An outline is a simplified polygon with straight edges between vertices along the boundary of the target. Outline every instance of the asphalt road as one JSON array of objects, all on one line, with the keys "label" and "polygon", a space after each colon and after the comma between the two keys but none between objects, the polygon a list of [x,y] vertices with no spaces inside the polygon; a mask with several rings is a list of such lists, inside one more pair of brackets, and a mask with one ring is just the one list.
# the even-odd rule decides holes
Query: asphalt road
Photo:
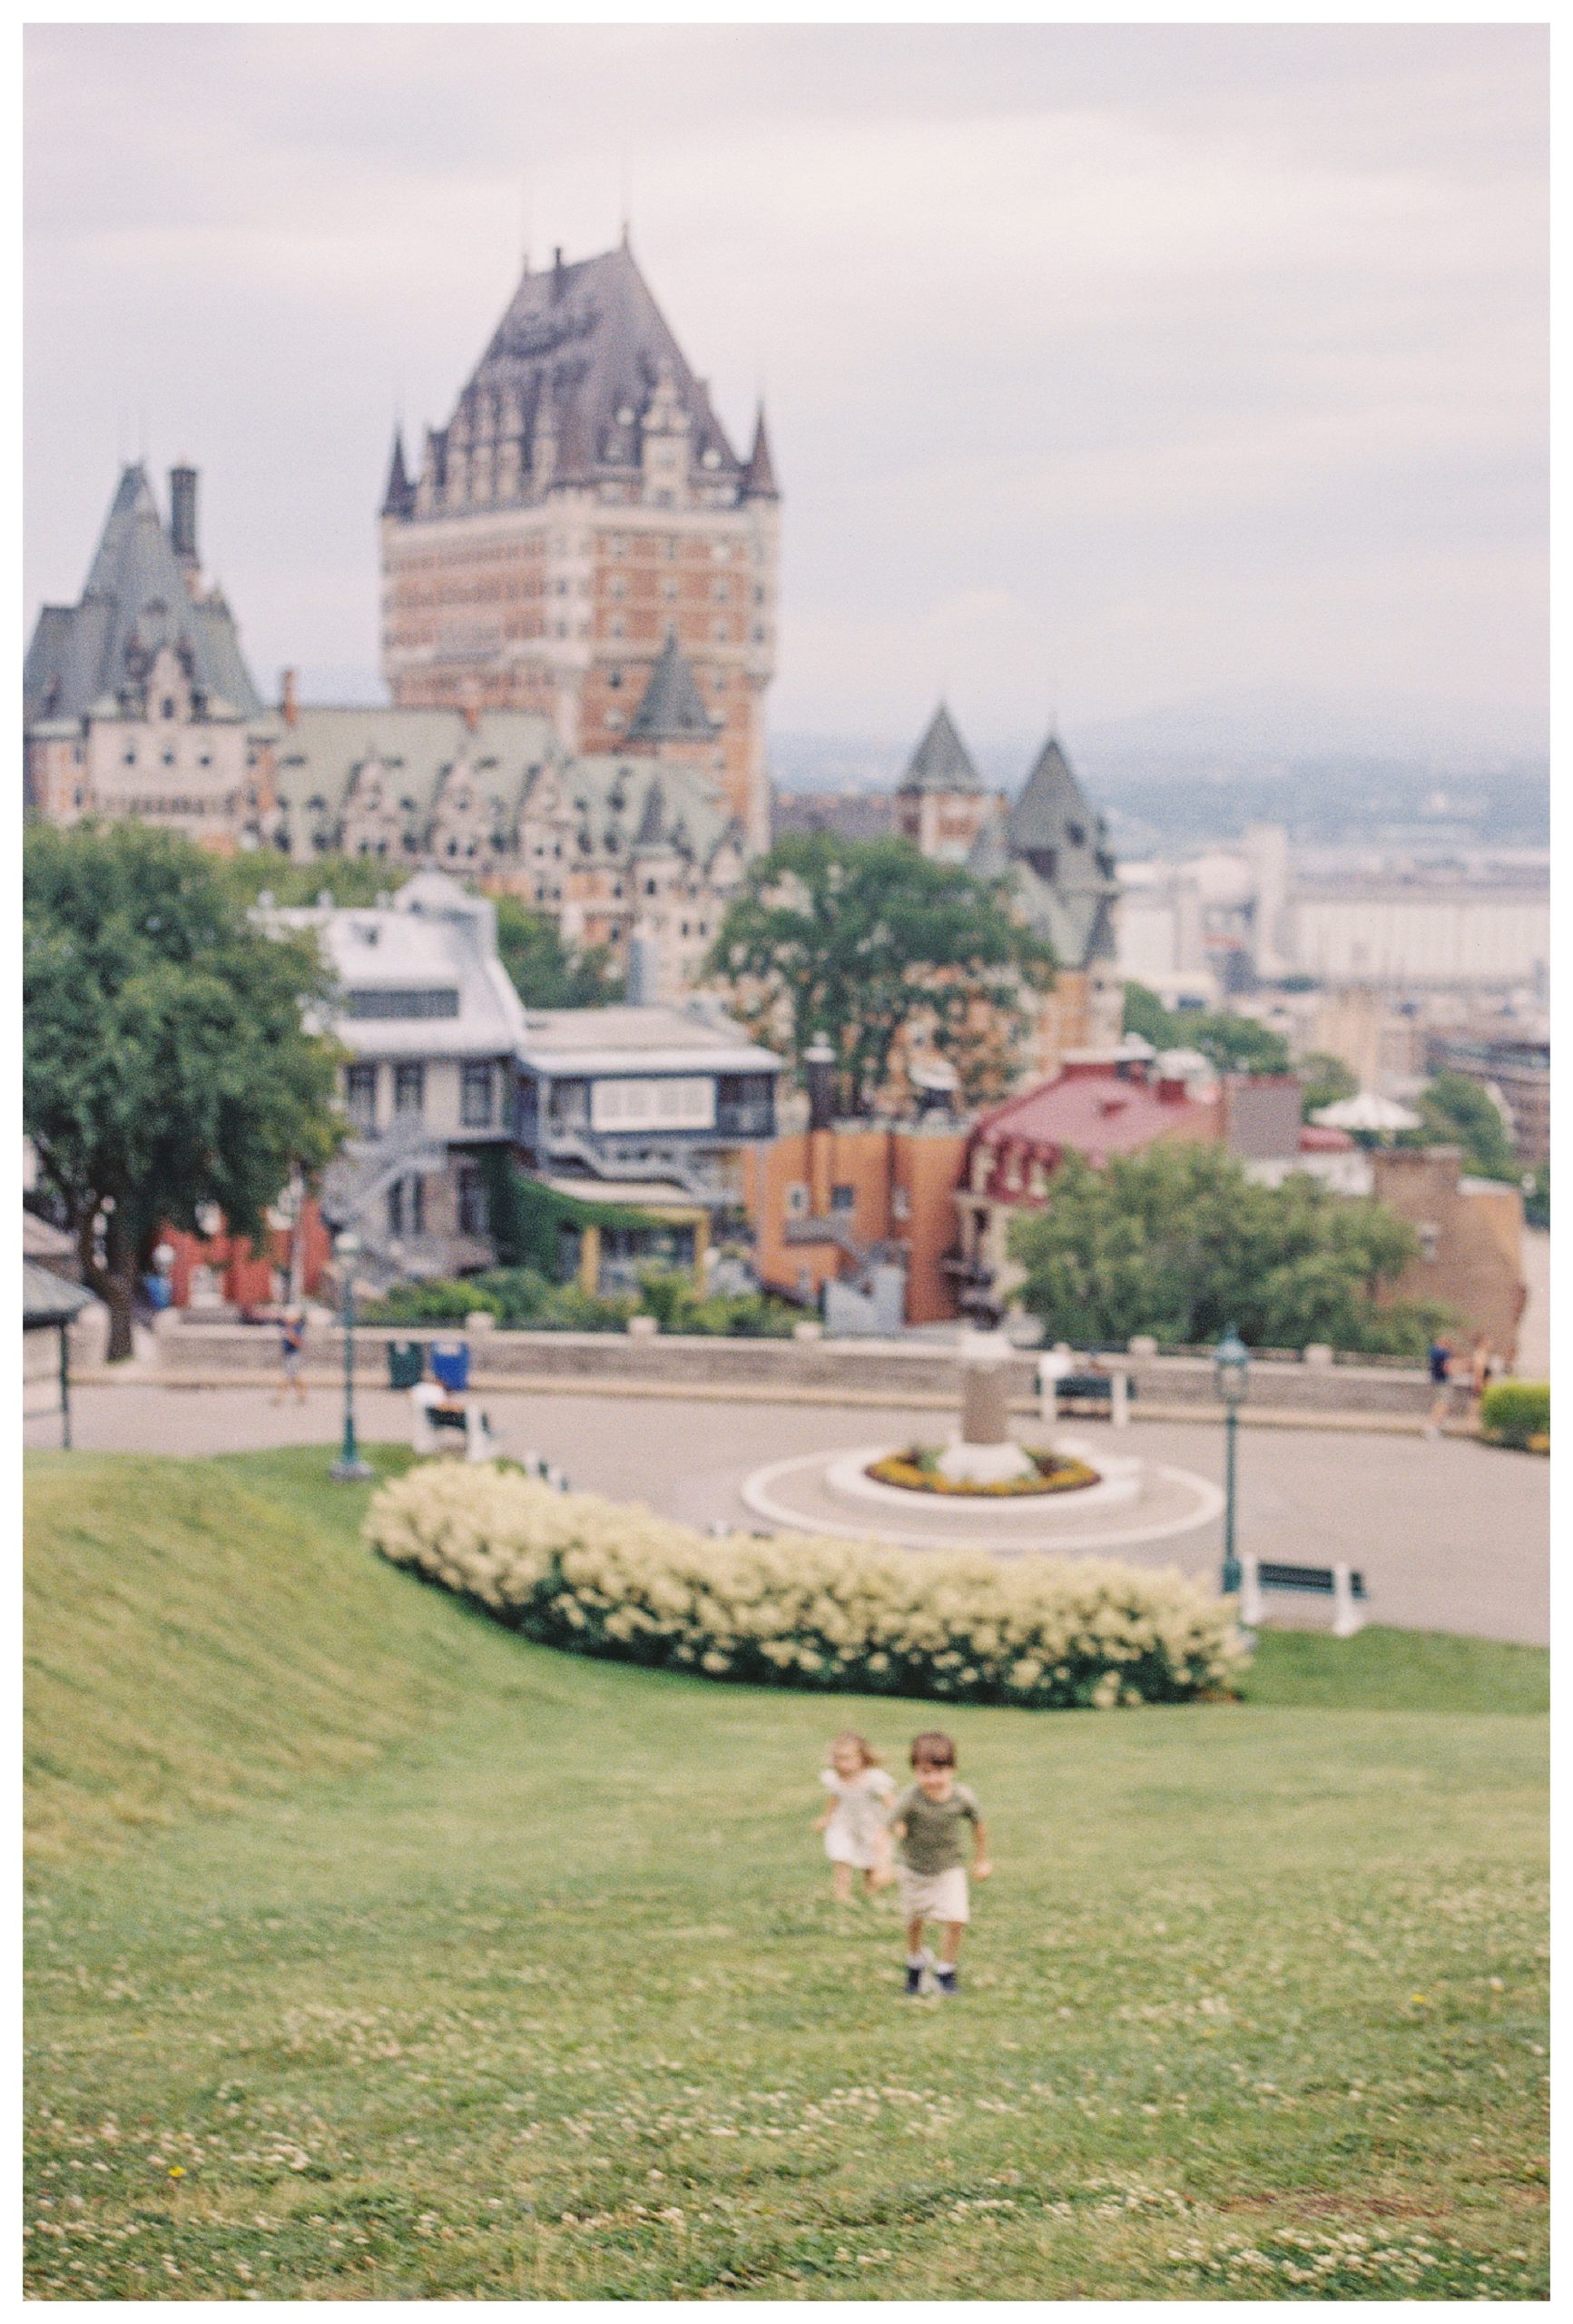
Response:
[{"label": "asphalt road", "polygon": [[[1324,1565],[1344,1559],[1365,1571],[1373,1620],[1536,1644],[1548,1643],[1548,1461],[1453,1439],[1262,1426],[1240,1433],[1238,1542],[1265,1559]],[[939,1434],[937,1414],[647,1397],[488,1393],[485,1400],[503,1452],[537,1451],[561,1465],[573,1483],[697,1524],[753,1524],[739,1496],[751,1471],[791,1454]],[[337,1393],[313,1388],[303,1405],[272,1403],[270,1386],[181,1389],[149,1384],[78,1388],[74,1396],[74,1440],[82,1449],[197,1454],[292,1443],[337,1444],[342,1403]],[[1222,1431],[1215,1423],[1144,1423],[1117,1440],[1119,1448],[1222,1482]],[[1216,1521],[1167,1542],[1118,1552],[1128,1561],[1210,1574],[1218,1571],[1221,1523]],[[408,1441],[408,1407],[404,1397],[372,1390],[358,1395],[359,1427],[367,1441]],[[28,1446],[58,1443],[58,1420],[34,1416],[24,1424]],[[1083,1438],[1105,1441],[1099,1423],[1080,1424]]]}]

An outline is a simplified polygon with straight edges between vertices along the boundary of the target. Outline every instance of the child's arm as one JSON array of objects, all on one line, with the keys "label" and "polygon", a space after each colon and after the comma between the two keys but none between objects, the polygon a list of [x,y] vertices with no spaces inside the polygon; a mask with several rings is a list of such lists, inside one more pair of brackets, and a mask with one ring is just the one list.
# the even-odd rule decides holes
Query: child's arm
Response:
[{"label": "child's arm", "polygon": [[988,1857],[986,1827],[981,1818],[975,1818],[975,1852],[972,1872],[975,1879],[983,1880],[990,1876],[994,1868]]},{"label": "child's arm", "polygon": [[835,1812],[834,1802],[824,1808],[819,1817],[814,1819],[812,1828],[815,1832],[821,1833],[827,1829],[832,1819]]}]

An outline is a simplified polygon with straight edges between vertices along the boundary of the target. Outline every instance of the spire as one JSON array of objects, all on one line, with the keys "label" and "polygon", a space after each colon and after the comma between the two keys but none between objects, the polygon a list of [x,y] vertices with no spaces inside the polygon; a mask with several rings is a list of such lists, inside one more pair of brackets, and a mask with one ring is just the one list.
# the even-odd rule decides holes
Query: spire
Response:
[{"label": "spire", "polygon": [[652,782],[646,793],[640,822],[634,842],[635,850],[656,849],[665,844],[667,838],[665,824],[665,796],[659,774]]},{"label": "spire", "polygon": [[683,655],[674,630],[669,629],[664,649],[653,670],[649,684],[627,732],[629,743],[710,741],[720,730],[703,702],[692,668]]},{"label": "spire", "polygon": [[984,787],[945,704],[941,702],[912,757],[900,789],[904,792],[978,793]]},{"label": "spire", "polygon": [[770,450],[762,401],[758,408],[753,444],[742,482],[742,497],[780,498]]},{"label": "spire", "polygon": [[387,487],[380,512],[384,517],[405,518],[413,511],[415,492],[406,468],[401,428],[396,427]]}]

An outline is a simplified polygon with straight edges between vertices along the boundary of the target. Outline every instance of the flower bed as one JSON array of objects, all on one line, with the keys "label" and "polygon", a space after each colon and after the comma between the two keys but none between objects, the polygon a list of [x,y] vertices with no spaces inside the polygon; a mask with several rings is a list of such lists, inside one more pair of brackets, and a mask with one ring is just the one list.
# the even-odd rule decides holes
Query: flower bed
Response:
[{"label": "flower bed", "polygon": [[1034,1473],[984,1485],[949,1478],[939,1469],[937,1453],[929,1447],[914,1447],[902,1453],[887,1456],[870,1464],[865,1472],[874,1482],[914,1492],[970,1499],[1028,1498],[1082,1489],[1098,1482],[1098,1472],[1084,1462],[1050,1453],[1031,1453]]},{"label": "flower bed", "polygon": [[683,1526],[585,1494],[563,1494],[496,1464],[455,1469],[431,1464],[388,1483],[372,1500],[363,1537],[379,1554],[471,1600],[530,1639],[561,1649],[734,1681],[1038,1708],[1100,1707],[1225,1695],[1245,1659],[1232,1602],[1213,1600],[1178,1573],[1128,1570],[1111,1563],[927,1552],[920,1556],[822,1538],[710,1541]]}]

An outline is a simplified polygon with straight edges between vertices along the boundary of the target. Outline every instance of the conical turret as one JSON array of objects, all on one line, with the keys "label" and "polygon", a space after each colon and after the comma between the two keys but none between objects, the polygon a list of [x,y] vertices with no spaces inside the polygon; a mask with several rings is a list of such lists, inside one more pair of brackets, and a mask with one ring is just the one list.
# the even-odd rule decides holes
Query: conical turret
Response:
[{"label": "conical turret", "polygon": [[742,496],[745,498],[780,498],[779,491],[774,476],[762,402],[758,409],[752,448],[742,477]]},{"label": "conical turret", "polygon": [[396,427],[388,480],[380,513],[385,517],[406,519],[412,514],[415,503],[415,487],[407,471],[400,428]]}]

